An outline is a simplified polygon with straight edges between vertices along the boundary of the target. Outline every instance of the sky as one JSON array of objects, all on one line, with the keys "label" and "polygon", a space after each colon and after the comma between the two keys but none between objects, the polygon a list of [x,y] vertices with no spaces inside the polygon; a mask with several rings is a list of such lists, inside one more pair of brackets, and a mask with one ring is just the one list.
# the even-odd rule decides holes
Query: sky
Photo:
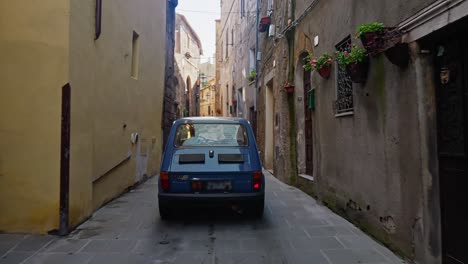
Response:
[{"label": "sky", "polygon": [[220,18],[220,0],[179,0],[176,12],[185,16],[198,35],[202,43],[204,54],[202,57],[202,62],[207,61],[210,57],[214,57],[216,50],[216,41],[215,20]]}]

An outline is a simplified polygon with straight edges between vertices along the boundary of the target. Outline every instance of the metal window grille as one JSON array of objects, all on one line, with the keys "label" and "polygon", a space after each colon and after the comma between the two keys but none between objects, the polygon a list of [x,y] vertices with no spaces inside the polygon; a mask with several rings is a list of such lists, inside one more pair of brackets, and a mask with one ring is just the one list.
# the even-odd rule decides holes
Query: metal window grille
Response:
[{"label": "metal window grille", "polygon": [[[337,98],[335,102],[335,107],[337,114],[348,112],[351,112],[353,109],[353,89],[352,82],[350,78],[345,69],[338,65],[337,74]],[[349,36],[341,42],[336,46],[337,51],[351,51],[351,37]]]}]

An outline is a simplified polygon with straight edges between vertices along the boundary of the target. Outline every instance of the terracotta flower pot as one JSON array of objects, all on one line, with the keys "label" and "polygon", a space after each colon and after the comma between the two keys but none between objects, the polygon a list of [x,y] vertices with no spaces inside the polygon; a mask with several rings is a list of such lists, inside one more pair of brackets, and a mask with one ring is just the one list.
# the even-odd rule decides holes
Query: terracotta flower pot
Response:
[{"label": "terracotta flower pot", "polygon": [[350,77],[352,82],[357,83],[365,83],[367,79],[369,64],[367,57],[364,61],[357,63],[351,63],[346,66],[346,69],[347,73]]},{"label": "terracotta flower pot", "polygon": [[287,92],[288,93],[293,93],[294,91],[294,86],[292,85],[287,85],[289,86],[285,86],[284,88]]},{"label": "terracotta flower pot", "polygon": [[319,75],[324,78],[327,79],[330,77],[331,73],[331,66],[329,65],[324,65],[323,67],[318,70]]}]

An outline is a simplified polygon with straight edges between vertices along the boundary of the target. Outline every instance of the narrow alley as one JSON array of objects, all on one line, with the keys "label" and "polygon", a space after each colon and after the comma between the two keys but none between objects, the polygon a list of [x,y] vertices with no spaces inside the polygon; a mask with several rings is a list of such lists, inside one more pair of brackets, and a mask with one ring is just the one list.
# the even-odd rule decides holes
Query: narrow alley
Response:
[{"label": "narrow alley", "polygon": [[265,172],[267,176],[267,208],[263,220],[252,220],[229,210],[225,212],[210,212],[206,210],[199,210],[167,222],[162,221],[159,217],[157,207],[157,179],[152,178],[135,189],[111,202],[93,214],[89,220],[77,228],[72,234],[65,238],[50,236],[0,234],[0,263],[49,263],[185,263],[283,263],[346,264],[353,263],[392,264],[404,263],[387,249],[374,241],[350,223],[335,214],[298,189],[286,185]]}]

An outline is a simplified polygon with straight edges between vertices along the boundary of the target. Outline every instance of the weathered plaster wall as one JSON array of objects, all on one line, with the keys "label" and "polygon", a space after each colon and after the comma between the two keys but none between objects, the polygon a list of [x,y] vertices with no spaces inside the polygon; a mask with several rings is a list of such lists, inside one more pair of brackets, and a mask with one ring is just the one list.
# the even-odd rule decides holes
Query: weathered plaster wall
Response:
[{"label": "weathered plaster wall", "polygon": [[[123,0],[108,2],[103,0],[102,33],[98,40],[94,40],[94,19],[95,1],[72,0],[71,5],[70,44],[70,81],[72,89],[71,116],[71,146],[70,221],[72,226],[86,218],[93,210],[147,175],[151,176],[158,172],[162,147],[162,133],[161,124],[164,87],[164,72],[165,66],[161,59],[165,57],[166,6],[167,0],[141,0],[129,2]],[[139,69],[137,78],[131,77],[132,47],[133,31],[139,33]],[[139,133],[139,140],[133,145],[130,140],[131,133]]]},{"label": "weathered plaster wall", "polygon": [[[400,253],[421,263],[440,263],[439,202],[434,165],[429,164],[429,160],[433,161],[434,150],[429,146],[433,146],[435,122],[433,115],[434,107],[431,62],[421,54],[414,42],[411,49],[412,60],[408,68],[400,68],[392,64],[382,55],[372,59],[367,83],[363,85],[353,84],[354,115],[342,117],[335,117],[334,102],[336,98],[336,66],[329,80],[322,79],[317,73],[312,73],[312,85],[316,90],[316,108],[313,114],[314,153],[314,175],[317,185],[316,190],[323,201],[332,208],[352,219],[364,229]],[[302,162],[293,156],[300,152],[291,151],[293,140],[301,144],[300,134],[302,129],[313,129],[298,127],[290,134],[292,122],[299,121],[303,118],[298,102],[303,91],[300,86],[290,99],[281,88],[285,81],[291,65],[301,66],[301,54],[305,51],[313,51],[316,55],[335,52],[335,46],[347,36],[354,36],[358,24],[375,21],[380,21],[390,26],[398,23],[434,1],[354,1],[332,0],[327,1],[317,1],[315,6],[294,30],[294,52],[288,52],[287,36],[277,39],[273,47],[273,40],[262,38],[262,74],[263,78],[272,72],[275,95],[275,122],[279,123],[275,128],[275,176],[285,181],[293,182],[294,166],[301,171]],[[273,18],[278,34],[287,26],[287,3],[275,3]],[[260,94],[258,117],[259,131],[265,131],[265,85],[268,80],[264,80]],[[300,16],[311,1],[297,0],[295,16]],[[295,69],[295,84],[303,80],[299,69]],[[311,42],[317,34],[320,40],[318,47],[311,47]],[[260,147],[265,149],[265,140],[261,135],[258,139]],[[288,63],[290,53],[294,57],[292,65]],[[360,45],[360,41],[353,38],[352,42]],[[294,115],[290,118],[291,111],[295,111]]]},{"label": "weathered plaster wall", "polygon": [[42,1],[0,1],[0,8],[0,95],[0,231],[10,232],[43,233],[58,228],[59,195],[61,100],[62,87],[69,81],[68,65],[70,1],[46,0]]}]

